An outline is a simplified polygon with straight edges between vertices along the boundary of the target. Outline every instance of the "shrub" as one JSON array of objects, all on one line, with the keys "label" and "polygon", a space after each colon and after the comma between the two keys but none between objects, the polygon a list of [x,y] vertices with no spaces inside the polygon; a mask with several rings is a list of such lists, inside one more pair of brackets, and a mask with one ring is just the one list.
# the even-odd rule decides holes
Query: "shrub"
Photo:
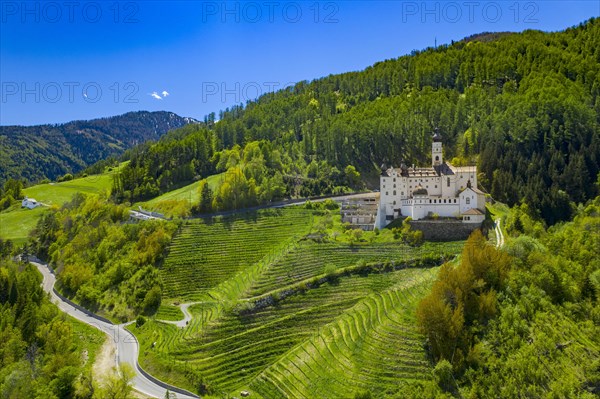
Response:
[{"label": "shrub", "polygon": [[145,314],[150,314],[155,313],[159,306],[160,306],[162,293],[159,286],[155,286],[149,290],[146,294],[143,303],[143,309]]},{"label": "shrub", "polygon": [[448,360],[442,358],[436,365],[433,371],[434,376],[437,383],[444,391],[448,392],[452,390],[453,384],[452,370],[452,366]]},{"label": "shrub", "polygon": [[323,208],[329,210],[335,210],[339,209],[339,204],[336,202],[330,199],[326,199],[328,200],[323,201]]},{"label": "shrub", "polygon": [[14,198],[9,194],[7,196],[0,200],[0,211],[8,209],[12,204],[14,202]]},{"label": "shrub", "polygon": [[138,328],[142,326],[146,323],[146,318],[143,316],[141,315],[137,317],[136,322],[136,327],[138,327]]},{"label": "shrub", "polygon": [[372,397],[370,391],[361,391],[356,393],[355,392],[354,399],[371,399]]},{"label": "shrub", "polygon": [[73,180],[73,175],[69,173],[66,174],[60,177],[58,177],[56,181],[58,182],[62,182],[69,181]]}]

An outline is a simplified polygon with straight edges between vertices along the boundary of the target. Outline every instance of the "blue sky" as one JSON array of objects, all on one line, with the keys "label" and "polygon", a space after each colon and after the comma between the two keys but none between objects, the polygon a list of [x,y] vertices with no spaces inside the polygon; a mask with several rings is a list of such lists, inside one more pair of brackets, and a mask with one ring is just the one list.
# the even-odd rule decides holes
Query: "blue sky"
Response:
[{"label": "blue sky", "polygon": [[107,116],[138,110],[165,110],[200,119],[205,115],[254,98],[259,94],[303,80],[310,80],[330,74],[360,70],[378,61],[397,57],[436,44],[442,44],[484,31],[561,30],[600,14],[600,1],[380,1],[282,1],[278,0],[230,2],[214,1],[199,2],[187,1],[42,1],[26,2],[1,0],[0,5],[0,121],[1,125],[56,123]]}]

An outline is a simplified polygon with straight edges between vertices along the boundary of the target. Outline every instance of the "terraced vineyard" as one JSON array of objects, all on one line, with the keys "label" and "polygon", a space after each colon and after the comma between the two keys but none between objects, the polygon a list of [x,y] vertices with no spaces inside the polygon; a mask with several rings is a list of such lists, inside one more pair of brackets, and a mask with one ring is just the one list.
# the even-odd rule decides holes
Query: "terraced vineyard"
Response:
[{"label": "terraced vineyard", "polygon": [[[210,223],[196,222],[184,226],[174,242],[163,272],[167,297],[198,301],[188,309],[194,317],[183,327],[152,319],[140,328],[131,327],[142,344],[141,359],[143,367],[159,377],[207,396],[205,390],[219,397],[248,389],[253,397],[274,398],[352,398],[357,392],[368,391],[375,397],[394,395],[404,386],[416,387],[431,382],[431,368],[423,348],[424,339],[415,329],[415,307],[435,276],[437,268],[401,267],[423,257],[442,259],[460,252],[463,243],[427,243],[419,248],[408,247],[396,241],[353,245],[340,242],[318,243],[303,240],[311,226],[311,215],[300,209],[285,209]],[[360,263],[393,262],[397,266],[384,272],[345,273],[335,278],[322,277],[332,270],[347,271]],[[160,313],[167,320],[175,320],[178,308],[165,306]],[[266,297],[268,301],[257,306]]]},{"label": "terraced vineyard", "polygon": [[451,254],[457,254],[462,247],[463,242],[454,242],[442,244],[432,243],[427,243],[421,247],[415,248],[396,242],[356,246],[333,243],[323,243],[303,242],[293,246],[283,259],[270,267],[252,286],[249,296],[257,296],[269,291],[301,281],[322,273],[327,269],[341,268],[353,265],[359,262],[370,263],[392,261],[399,263],[428,256],[446,257]]},{"label": "terraced vineyard", "polygon": [[196,300],[205,299],[205,292],[232,277],[241,270],[256,263],[291,237],[306,234],[311,224],[312,216],[307,210],[291,208],[259,211],[235,216],[212,219],[201,219],[188,222],[174,240],[169,254],[161,271],[165,287],[165,293],[170,298],[184,298],[188,300]]},{"label": "terraced vineyard", "polygon": [[266,398],[352,397],[357,392],[368,391],[377,396],[395,394],[401,381],[425,380],[429,378],[429,365],[424,355],[422,338],[416,330],[411,315],[421,292],[428,284],[430,272],[419,278],[405,274],[407,280],[389,289],[368,296],[331,322],[319,329],[317,333],[287,353],[251,382],[251,388]]}]

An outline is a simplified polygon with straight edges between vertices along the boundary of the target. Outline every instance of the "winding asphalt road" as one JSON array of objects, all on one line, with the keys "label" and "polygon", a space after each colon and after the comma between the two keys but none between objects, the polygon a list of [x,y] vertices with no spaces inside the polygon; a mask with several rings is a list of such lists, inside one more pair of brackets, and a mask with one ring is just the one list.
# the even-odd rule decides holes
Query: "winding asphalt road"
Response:
[{"label": "winding asphalt road", "polygon": [[[64,301],[54,293],[53,288],[56,280],[55,276],[46,265],[35,262],[31,262],[43,274],[43,281],[42,285],[45,292],[49,293],[53,302],[58,306],[60,310],[79,320],[100,330],[107,334],[115,343],[117,348],[116,352],[115,365],[124,364],[129,364],[136,374],[132,382],[135,389],[140,392],[148,396],[156,398],[165,398],[166,389],[152,381],[142,374],[137,365],[139,349],[139,345],[135,337],[130,332],[125,329],[125,324],[116,325],[106,322],[104,322],[86,314]],[[195,399],[199,397],[191,394],[187,395],[180,393],[175,394],[171,392],[171,397],[179,399]]]}]

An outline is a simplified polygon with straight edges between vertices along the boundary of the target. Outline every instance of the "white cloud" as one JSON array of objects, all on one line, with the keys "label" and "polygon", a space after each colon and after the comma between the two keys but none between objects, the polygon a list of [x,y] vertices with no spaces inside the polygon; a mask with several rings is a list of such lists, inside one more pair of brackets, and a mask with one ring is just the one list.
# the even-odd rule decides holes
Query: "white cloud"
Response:
[{"label": "white cloud", "polygon": [[168,96],[171,94],[169,93],[165,90],[162,92],[163,98]]},{"label": "white cloud", "polygon": [[162,98],[157,92],[153,92],[149,95],[158,100],[162,100]]}]

